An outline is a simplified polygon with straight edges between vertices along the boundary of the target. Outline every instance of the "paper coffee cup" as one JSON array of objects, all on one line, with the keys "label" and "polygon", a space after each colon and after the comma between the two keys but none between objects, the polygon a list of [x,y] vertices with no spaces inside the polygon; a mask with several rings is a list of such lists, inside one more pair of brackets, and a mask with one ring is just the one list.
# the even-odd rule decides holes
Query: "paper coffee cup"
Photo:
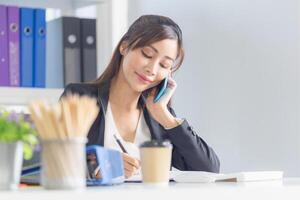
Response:
[{"label": "paper coffee cup", "polygon": [[172,144],[167,140],[162,141],[152,140],[153,141],[148,141],[141,144],[140,149],[141,163],[142,175],[142,179],[144,183],[163,185],[167,185],[169,182],[169,173],[171,164],[172,148]]}]

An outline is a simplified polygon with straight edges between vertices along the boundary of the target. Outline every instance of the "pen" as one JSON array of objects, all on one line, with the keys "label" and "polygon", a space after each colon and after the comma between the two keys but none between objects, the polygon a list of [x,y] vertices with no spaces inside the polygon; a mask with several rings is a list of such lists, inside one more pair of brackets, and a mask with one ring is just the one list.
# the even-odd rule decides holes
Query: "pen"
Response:
[{"label": "pen", "polygon": [[120,148],[122,149],[123,153],[128,153],[120,141],[116,136],[115,134],[113,135]]}]

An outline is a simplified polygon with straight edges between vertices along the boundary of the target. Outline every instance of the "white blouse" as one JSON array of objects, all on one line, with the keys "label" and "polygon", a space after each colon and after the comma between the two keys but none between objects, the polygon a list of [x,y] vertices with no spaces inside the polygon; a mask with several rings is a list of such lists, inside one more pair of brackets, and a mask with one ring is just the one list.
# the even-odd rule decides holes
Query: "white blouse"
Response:
[{"label": "white blouse", "polygon": [[143,113],[141,113],[139,118],[137,127],[134,141],[133,143],[124,141],[120,134],[119,133],[114,121],[113,114],[111,109],[110,102],[108,102],[107,109],[105,117],[105,121],[104,142],[104,147],[116,150],[122,152],[121,148],[119,146],[114,137],[114,133],[116,136],[120,141],[130,156],[140,159],[139,149],[139,145],[146,141],[147,141],[151,140],[151,136],[150,131],[146,123]]}]

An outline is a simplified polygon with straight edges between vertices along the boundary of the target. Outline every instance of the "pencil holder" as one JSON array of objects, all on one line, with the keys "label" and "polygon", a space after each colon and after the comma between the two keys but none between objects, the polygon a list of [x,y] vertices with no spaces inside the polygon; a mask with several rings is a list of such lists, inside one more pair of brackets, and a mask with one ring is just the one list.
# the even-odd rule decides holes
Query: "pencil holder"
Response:
[{"label": "pencil holder", "polygon": [[84,189],[86,186],[86,179],[85,175],[86,169],[86,161],[85,146],[88,139],[81,137],[75,137],[62,140],[60,139],[46,140],[42,141],[42,184],[45,189]]}]

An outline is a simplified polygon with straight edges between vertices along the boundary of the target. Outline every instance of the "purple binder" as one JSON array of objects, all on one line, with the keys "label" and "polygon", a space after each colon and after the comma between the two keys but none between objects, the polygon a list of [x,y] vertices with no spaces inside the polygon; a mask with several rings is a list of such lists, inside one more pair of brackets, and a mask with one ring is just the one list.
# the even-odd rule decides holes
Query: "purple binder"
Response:
[{"label": "purple binder", "polygon": [[10,85],[13,86],[20,86],[20,65],[19,56],[20,52],[19,48],[20,44],[19,21],[19,8],[14,6],[9,6],[8,9],[8,41],[9,47],[8,45],[9,51],[8,49],[9,59],[9,71]]},{"label": "purple binder", "polygon": [[8,56],[8,45],[7,26],[7,7],[5,6],[1,6],[0,4],[0,86],[9,86],[9,75]]}]

